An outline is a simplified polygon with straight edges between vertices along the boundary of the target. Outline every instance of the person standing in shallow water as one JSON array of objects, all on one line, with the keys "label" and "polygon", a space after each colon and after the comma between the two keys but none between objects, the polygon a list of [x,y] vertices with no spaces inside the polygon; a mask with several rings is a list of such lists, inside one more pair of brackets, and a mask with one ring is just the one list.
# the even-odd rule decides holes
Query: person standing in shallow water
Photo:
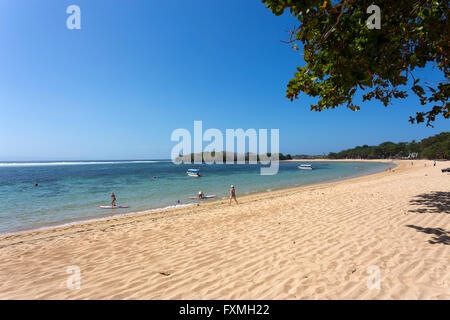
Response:
[{"label": "person standing in shallow water", "polygon": [[230,192],[230,206],[232,202],[232,200],[233,198],[236,203],[237,205],[238,203],[238,202],[236,198],[236,193],[234,185],[231,185]]},{"label": "person standing in shallow water", "polygon": [[111,203],[113,207],[116,206],[116,197],[114,193],[115,192],[111,192],[112,203],[111,201]]}]

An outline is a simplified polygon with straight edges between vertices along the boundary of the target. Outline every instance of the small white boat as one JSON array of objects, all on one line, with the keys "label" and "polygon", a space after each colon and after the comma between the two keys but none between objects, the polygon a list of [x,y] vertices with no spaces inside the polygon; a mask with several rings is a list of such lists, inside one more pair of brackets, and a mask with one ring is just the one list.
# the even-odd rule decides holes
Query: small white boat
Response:
[{"label": "small white boat", "polygon": [[311,164],[300,164],[302,165],[298,166],[298,169],[305,170],[312,170],[313,168]]}]

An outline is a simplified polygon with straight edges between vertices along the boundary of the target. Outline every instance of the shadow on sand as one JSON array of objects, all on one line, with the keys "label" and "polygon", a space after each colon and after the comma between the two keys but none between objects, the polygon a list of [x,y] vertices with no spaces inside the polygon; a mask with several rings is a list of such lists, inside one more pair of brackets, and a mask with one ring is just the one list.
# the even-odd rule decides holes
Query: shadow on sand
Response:
[{"label": "shadow on sand", "polygon": [[[433,192],[424,194],[420,194],[410,201],[411,206],[417,206],[416,208],[409,210],[409,212],[416,213],[439,213],[450,214],[450,192],[435,191]],[[439,244],[450,245],[450,231],[440,228],[426,228],[418,226],[412,225],[406,225],[407,227],[415,229],[419,232],[421,232],[435,236],[432,239],[428,241],[431,244]]]},{"label": "shadow on sand", "polygon": [[450,245],[450,232],[445,230],[441,228],[424,228],[419,226],[411,225],[406,225],[407,227],[415,229],[420,232],[422,232],[428,234],[435,235],[432,239],[428,241],[431,244],[439,244]]},{"label": "shadow on sand", "polygon": [[418,208],[412,209],[408,212],[421,213],[445,213],[450,214],[450,192],[435,191],[430,193],[424,194],[420,194],[410,201],[410,204],[414,206],[418,206]]}]

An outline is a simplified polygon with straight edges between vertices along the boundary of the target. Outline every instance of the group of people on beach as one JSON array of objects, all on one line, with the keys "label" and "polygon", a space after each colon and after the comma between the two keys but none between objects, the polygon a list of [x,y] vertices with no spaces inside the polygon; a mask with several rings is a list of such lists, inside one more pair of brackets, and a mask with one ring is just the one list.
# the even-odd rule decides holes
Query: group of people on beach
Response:
[{"label": "group of people on beach", "polygon": [[[230,193],[229,204],[231,205],[233,199],[238,205],[238,202],[236,196],[236,191],[234,185],[231,185],[230,188]],[[112,207],[115,207],[116,205],[116,197],[114,193],[115,192],[111,192],[110,196],[112,199],[111,203]],[[198,194],[198,199],[203,199],[205,198],[204,194],[202,190],[200,190]],[[179,204],[179,199],[178,202]]]}]

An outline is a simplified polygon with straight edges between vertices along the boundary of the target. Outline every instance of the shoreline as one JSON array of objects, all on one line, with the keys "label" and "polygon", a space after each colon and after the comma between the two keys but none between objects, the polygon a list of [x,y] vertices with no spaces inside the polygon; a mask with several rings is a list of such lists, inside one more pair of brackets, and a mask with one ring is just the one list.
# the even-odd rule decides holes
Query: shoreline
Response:
[{"label": "shoreline", "polygon": [[[82,220],[76,220],[60,223],[53,225],[21,230],[14,232],[4,233],[0,233],[0,241],[4,238],[12,236],[18,236],[30,233],[45,231],[50,231],[54,229],[60,229],[69,228],[74,226],[102,222],[107,222],[110,220],[120,218],[127,218],[131,216],[162,214],[169,212],[183,210],[189,207],[204,207],[207,205],[215,207],[214,203],[228,202],[228,199],[218,199],[216,200],[210,200],[205,202],[199,206],[196,206],[196,203],[189,203],[178,205],[170,205],[166,207],[147,209],[134,212],[112,214],[108,216],[95,218],[90,218]],[[385,172],[386,170],[381,171],[365,173],[340,179],[334,179],[326,181],[298,186],[289,186],[277,188],[275,190],[267,191],[257,191],[239,196],[239,200],[254,196],[270,195],[272,193],[317,186],[341,182],[378,174]],[[358,159],[354,160],[350,159],[341,160],[327,159],[317,159],[309,161],[318,162],[366,162],[387,163],[391,163],[396,166],[393,168],[398,168],[398,164],[391,160],[383,159],[374,159],[366,160]],[[281,162],[296,162],[298,161],[303,162],[308,160],[298,159],[294,159],[290,160],[281,160]]]}]

